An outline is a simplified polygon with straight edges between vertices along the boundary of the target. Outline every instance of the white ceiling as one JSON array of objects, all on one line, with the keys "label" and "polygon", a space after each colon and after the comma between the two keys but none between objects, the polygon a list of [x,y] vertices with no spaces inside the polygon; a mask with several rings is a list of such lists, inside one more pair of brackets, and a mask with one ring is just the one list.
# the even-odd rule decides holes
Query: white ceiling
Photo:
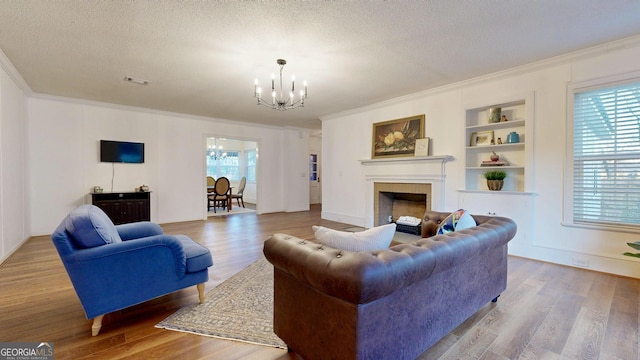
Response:
[{"label": "white ceiling", "polygon": [[[640,34],[640,0],[443,0],[421,1],[193,1],[145,0],[82,1],[0,0],[0,47],[35,93],[39,93],[226,119],[276,125],[320,128],[319,117],[471,78],[597,45],[606,42]],[[267,84],[272,73],[278,73],[277,58],[287,59],[283,77],[309,81],[309,97],[304,108],[281,112],[258,106],[253,96],[254,78]],[[148,80],[150,85],[142,86],[123,81],[125,75]]]}]

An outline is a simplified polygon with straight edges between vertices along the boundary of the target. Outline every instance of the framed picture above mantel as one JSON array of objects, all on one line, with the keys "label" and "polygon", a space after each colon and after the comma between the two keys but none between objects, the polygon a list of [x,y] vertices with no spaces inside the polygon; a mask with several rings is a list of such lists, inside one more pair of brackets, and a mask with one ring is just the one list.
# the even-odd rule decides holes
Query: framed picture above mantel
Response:
[{"label": "framed picture above mantel", "polygon": [[424,137],[424,130],[425,114],[386,121],[373,124],[372,135],[372,159],[414,156],[416,144],[416,140]]}]

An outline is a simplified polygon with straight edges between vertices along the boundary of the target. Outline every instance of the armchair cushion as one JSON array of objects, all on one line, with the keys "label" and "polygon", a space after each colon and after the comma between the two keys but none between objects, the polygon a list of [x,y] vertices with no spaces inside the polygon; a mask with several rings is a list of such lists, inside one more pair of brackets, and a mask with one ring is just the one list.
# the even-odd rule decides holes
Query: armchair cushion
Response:
[{"label": "armchair cushion", "polygon": [[83,205],[70,212],[64,221],[67,232],[70,234],[75,246],[79,248],[90,248],[113,243],[118,243],[122,241],[114,224],[100,208],[90,205]]}]

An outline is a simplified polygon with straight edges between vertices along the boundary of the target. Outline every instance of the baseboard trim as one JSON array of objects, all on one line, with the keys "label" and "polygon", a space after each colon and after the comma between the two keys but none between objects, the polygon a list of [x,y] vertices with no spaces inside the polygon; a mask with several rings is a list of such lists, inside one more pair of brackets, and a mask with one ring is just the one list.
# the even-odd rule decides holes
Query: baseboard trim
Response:
[{"label": "baseboard trim", "polygon": [[3,265],[5,261],[9,259],[16,251],[30,239],[33,237],[31,236],[28,237],[24,239],[20,242],[13,248],[8,251],[7,254],[3,255],[3,256],[0,260],[0,265]]}]

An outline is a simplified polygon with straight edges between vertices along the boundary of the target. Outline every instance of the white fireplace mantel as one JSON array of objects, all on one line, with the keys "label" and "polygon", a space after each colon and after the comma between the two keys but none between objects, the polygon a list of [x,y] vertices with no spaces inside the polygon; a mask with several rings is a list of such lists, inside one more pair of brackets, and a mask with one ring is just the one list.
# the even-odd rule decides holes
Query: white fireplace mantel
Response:
[{"label": "white fireplace mantel", "polygon": [[360,162],[363,167],[366,184],[365,227],[372,227],[374,223],[373,215],[374,201],[374,183],[379,182],[420,183],[431,184],[432,189],[431,200],[432,210],[441,210],[444,205],[445,187],[444,188],[446,175],[445,168],[445,163],[454,159],[452,155],[444,155],[440,156],[430,156],[374,159],[360,160]]},{"label": "white fireplace mantel", "polygon": [[450,155],[441,155],[439,156],[418,156],[410,157],[390,158],[370,159],[358,160],[364,165],[368,165],[373,164],[390,162],[395,163],[411,162],[412,163],[416,162],[421,163],[440,163],[444,164],[446,162],[454,159],[454,157]]}]

